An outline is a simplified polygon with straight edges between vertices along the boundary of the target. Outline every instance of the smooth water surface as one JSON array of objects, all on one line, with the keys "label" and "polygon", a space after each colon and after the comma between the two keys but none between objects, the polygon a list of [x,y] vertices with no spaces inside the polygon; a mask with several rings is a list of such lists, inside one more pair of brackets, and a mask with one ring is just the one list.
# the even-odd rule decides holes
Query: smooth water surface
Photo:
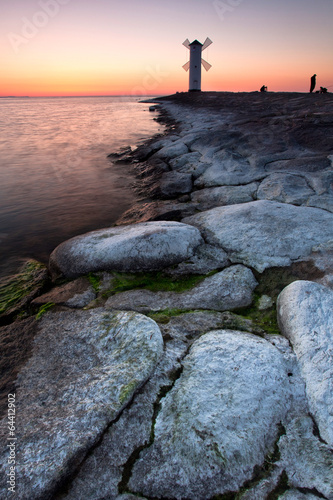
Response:
[{"label": "smooth water surface", "polygon": [[125,165],[113,165],[106,155],[128,146],[135,146],[162,130],[148,109],[149,105],[140,103],[138,98],[128,97],[77,97],[73,98],[16,98],[0,99],[0,231],[1,265],[19,257],[31,257],[46,262],[51,251],[61,242],[77,234],[111,225],[129,207],[135,198],[131,185],[134,179]]}]

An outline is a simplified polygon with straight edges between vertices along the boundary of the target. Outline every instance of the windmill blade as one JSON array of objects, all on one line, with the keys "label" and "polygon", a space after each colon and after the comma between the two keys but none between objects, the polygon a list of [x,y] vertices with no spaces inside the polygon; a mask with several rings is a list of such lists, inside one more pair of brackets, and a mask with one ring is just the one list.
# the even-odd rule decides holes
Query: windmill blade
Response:
[{"label": "windmill blade", "polygon": [[208,62],[203,59],[201,59],[201,62],[207,72],[211,67],[212,67],[212,65],[208,63]]},{"label": "windmill blade", "polygon": [[182,66],[185,71],[188,71],[190,67],[190,62],[188,61],[187,63]]},{"label": "windmill blade", "polygon": [[208,37],[207,37],[202,47],[202,51],[204,50],[213,43]]},{"label": "windmill blade", "polygon": [[190,49],[190,42],[188,38],[183,42],[183,44],[186,48]]}]

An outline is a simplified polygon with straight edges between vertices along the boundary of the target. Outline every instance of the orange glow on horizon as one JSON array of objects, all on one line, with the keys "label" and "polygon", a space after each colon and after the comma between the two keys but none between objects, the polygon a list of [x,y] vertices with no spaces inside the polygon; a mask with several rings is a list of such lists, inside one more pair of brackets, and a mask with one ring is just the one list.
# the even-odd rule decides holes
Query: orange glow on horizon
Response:
[{"label": "orange glow on horizon", "polygon": [[207,35],[214,42],[202,55],[213,66],[209,72],[202,70],[202,91],[256,91],[264,84],[272,91],[308,92],[311,74],[317,73],[317,85],[333,90],[332,37],[331,22],[333,11],[333,3],[326,0],[320,0],[301,9],[296,1],[269,2],[262,0],[236,2],[226,1],[230,8],[223,10],[224,3],[187,0],[177,1],[147,0],[142,4],[133,1],[124,2],[76,0],[18,0],[7,3],[0,21],[2,76],[0,83],[0,96],[139,95],[164,95],[188,90],[188,75],[182,68],[188,57],[188,51],[181,43],[186,39],[204,41]]}]

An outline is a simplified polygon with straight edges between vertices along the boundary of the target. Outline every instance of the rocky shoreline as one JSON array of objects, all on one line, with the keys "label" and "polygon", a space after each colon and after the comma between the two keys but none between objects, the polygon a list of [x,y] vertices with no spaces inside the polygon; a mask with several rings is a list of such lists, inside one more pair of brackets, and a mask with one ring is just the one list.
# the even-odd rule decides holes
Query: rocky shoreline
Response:
[{"label": "rocky shoreline", "polygon": [[333,499],[333,173],[332,169],[333,101],[331,94],[318,95],[274,93],[185,93],[154,100],[152,106],[168,126],[167,133],[132,151],[113,154],[113,161],[131,163],[137,175],[141,200],[119,220],[116,226],[78,236],[59,245],[51,254],[48,272],[37,263],[28,263],[19,275],[1,284],[1,371],[3,375],[0,471],[1,498],[13,498],[7,484],[9,467],[7,395],[15,392],[17,453],[15,467],[15,499],[97,500],[172,499]]}]

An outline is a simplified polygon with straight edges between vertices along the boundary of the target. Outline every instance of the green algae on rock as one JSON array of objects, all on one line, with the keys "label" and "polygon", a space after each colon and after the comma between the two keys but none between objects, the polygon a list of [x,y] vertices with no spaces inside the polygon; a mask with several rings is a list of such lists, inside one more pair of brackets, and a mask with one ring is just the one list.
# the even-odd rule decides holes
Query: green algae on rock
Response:
[{"label": "green algae on rock", "polygon": [[46,267],[42,264],[33,260],[27,260],[15,275],[0,280],[0,318],[14,316],[30,302],[43,288],[47,280],[48,275]]}]

